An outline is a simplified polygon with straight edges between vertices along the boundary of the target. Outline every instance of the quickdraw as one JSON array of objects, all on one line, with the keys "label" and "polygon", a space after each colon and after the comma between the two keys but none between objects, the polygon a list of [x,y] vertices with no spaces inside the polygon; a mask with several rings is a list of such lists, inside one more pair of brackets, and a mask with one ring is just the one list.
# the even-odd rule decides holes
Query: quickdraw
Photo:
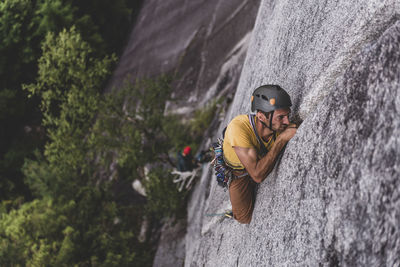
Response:
[{"label": "quickdraw", "polygon": [[230,187],[229,186],[230,182],[232,178],[232,170],[227,165],[226,167],[225,161],[223,155],[223,140],[219,138],[218,137],[218,142],[213,143],[212,145],[212,149],[214,152],[215,157],[214,158],[212,162],[213,166],[214,166],[215,174],[217,179],[218,185],[224,188]]}]

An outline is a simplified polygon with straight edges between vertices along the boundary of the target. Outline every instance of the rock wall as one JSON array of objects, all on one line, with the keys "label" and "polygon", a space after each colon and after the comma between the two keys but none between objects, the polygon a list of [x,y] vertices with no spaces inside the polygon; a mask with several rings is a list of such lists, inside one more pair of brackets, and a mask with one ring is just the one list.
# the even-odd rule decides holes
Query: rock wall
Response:
[{"label": "rock wall", "polygon": [[400,42],[400,2],[395,0],[381,1],[324,1],[320,0],[300,1],[282,1],[262,0],[249,49],[236,94],[230,112],[221,128],[236,115],[249,112],[251,91],[259,85],[269,83],[279,84],[291,94],[294,103],[293,112],[304,120],[296,135],[289,143],[283,156],[267,179],[259,185],[253,219],[250,225],[241,225],[232,220],[219,221],[217,217],[206,217],[206,213],[217,213],[229,208],[228,194],[216,185],[215,178],[205,172],[189,204],[188,231],[186,235],[186,266],[400,266]]},{"label": "rock wall", "polygon": [[233,94],[236,88],[245,57],[252,28],[253,28],[260,0],[226,0],[204,1],[175,0],[171,1],[155,0],[145,0],[138,16],[127,45],[108,85],[108,89],[120,86],[125,79],[134,80],[141,77],[153,77],[167,73],[176,76],[174,96],[178,98],[177,104],[171,103],[168,110],[183,114],[190,112],[197,108],[202,107],[210,100],[229,93]]},{"label": "rock wall", "polygon": [[[139,13],[124,51],[108,85],[107,90],[122,85],[125,79],[133,80],[143,77],[153,77],[165,73],[176,75],[177,79],[174,85],[174,94],[180,101],[169,104],[168,109],[176,113],[188,114],[195,109],[203,107],[208,101],[213,100],[221,96],[232,98],[237,86],[259,6],[261,0],[220,0],[208,1],[172,0],[168,1],[158,0],[145,0]],[[153,266],[181,266],[184,262],[186,243],[186,222],[179,222],[175,224],[165,224],[163,228]],[[203,200],[199,201],[204,204],[204,194],[196,193]],[[209,185],[209,179],[203,179],[203,184]],[[195,223],[188,226],[199,227]]]}]

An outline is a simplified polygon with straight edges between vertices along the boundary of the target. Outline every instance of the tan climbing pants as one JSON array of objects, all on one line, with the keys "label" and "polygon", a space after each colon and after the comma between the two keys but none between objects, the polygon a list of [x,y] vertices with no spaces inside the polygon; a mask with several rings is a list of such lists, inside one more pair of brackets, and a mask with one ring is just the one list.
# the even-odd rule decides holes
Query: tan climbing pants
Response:
[{"label": "tan climbing pants", "polygon": [[257,185],[250,176],[246,176],[232,180],[229,189],[230,199],[232,206],[232,211],[235,219],[239,222],[243,224],[249,224],[252,218],[252,214],[254,206],[255,198],[255,190]]}]

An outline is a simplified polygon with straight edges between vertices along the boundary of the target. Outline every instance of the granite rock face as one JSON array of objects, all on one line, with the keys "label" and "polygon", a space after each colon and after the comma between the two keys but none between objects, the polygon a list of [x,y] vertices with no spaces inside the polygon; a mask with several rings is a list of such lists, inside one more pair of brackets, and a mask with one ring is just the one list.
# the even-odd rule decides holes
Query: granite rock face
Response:
[{"label": "granite rock face", "polygon": [[396,1],[274,1],[263,0],[261,5],[244,67],[230,113],[221,127],[225,126],[235,115],[249,112],[251,91],[259,85],[269,83],[282,85],[292,96],[294,104],[293,111],[304,120],[296,135],[289,143],[282,157],[271,174],[259,187],[252,222],[248,225],[241,225],[232,220],[219,221],[204,214],[219,212],[229,207],[228,195],[216,185],[215,178],[205,172],[189,204],[188,231],[186,237],[186,266],[400,266],[400,3]]},{"label": "granite rock face", "polygon": [[[168,1],[158,0],[145,0],[138,15],[127,44],[106,90],[119,86],[127,79],[132,80],[143,77],[154,77],[164,73],[176,75],[177,79],[174,85],[174,94],[180,101],[169,104],[168,111],[183,114],[190,114],[193,110],[204,107],[208,102],[222,96],[232,98],[237,86],[259,7],[260,0],[218,0],[210,1],[172,0]],[[179,266],[183,264],[186,250],[185,237],[188,228],[192,232],[199,232],[199,224],[192,223],[186,227],[186,223],[179,222],[178,224],[164,225],[161,235],[157,252],[154,261],[154,266]],[[199,206],[204,204],[204,192],[198,192],[192,195],[199,197]],[[202,187],[208,187],[210,179],[203,179]]]},{"label": "granite rock face", "polygon": [[182,266],[184,262],[185,256],[185,244],[186,226],[184,221],[180,221],[174,222],[165,223],[161,230],[162,233],[159,241],[159,245],[153,262],[153,267],[164,266]]},{"label": "granite rock face", "polygon": [[206,102],[228,93],[233,94],[237,86],[250,38],[250,34],[255,22],[260,0],[226,0],[204,1],[175,0],[171,1],[157,0],[145,0],[138,16],[126,46],[111,80],[108,85],[108,89],[120,86],[125,79],[133,80],[143,77],[153,77],[166,73],[176,75],[177,79],[174,85],[174,95],[180,98],[178,104],[170,103],[168,110],[183,114],[204,106]]}]

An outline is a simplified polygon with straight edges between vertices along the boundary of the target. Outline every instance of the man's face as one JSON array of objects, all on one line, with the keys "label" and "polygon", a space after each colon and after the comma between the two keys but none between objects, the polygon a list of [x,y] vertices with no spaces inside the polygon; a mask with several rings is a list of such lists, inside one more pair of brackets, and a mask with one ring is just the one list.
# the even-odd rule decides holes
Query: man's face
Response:
[{"label": "man's face", "polygon": [[[289,108],[285,109],[278,109],[274,111],[272,121],[272,129],[276,131],[280,132],[284,130],[288,127],[289,123],[289,118],[290,110]],[[268,120],[270,120],[270,116],[268,116]]]}]

